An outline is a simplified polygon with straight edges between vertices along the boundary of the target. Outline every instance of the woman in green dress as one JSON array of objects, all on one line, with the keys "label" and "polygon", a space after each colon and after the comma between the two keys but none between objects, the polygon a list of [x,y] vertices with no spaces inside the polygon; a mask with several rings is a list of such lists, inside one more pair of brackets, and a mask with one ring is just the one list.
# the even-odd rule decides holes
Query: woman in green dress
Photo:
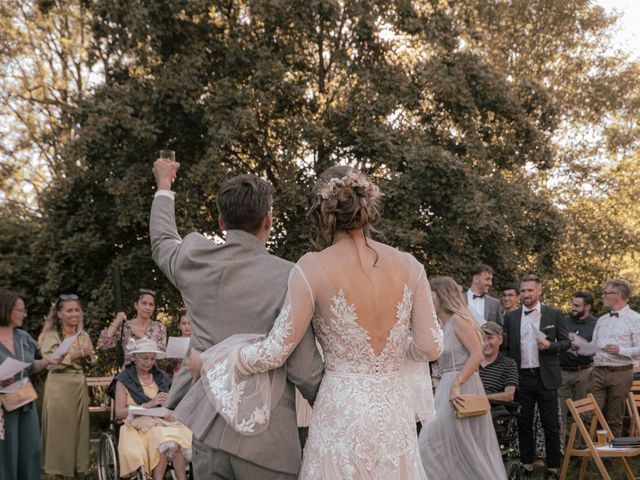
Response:
[{"label": "woman in green dress", "polygon": [[[37,480],[41,479],[40,468],[40,430],[35,400],[8,412],[3,400],[3,405],[4,439],[0,439],[0,480]],[[56,361],[48,358],[36,360],[37,343],[28,333],[21,328],[27,315],[24,298],[16,292],[0,289],[0,364],[9,357],[32,365],[10,379],[0,382],[0,388],[8,387],[13,383],[37,373]]]},{"label": "woman in green dress", "polygon": [[66,338],[76,337],[71,346],[58,364],[47,367],[49,371],[45,385],[42,412],[42,446],[45,474],[74,478],[77,473],[87,472],[90,466],[89,451],[89,397],[83,367],[88,363],[94,363],[96,359],[90,337],[82,328],[83,314],[79,298],[75,295],[60,295],[52,306],[40,340],[41,353],[46,356],[52,354]]}]

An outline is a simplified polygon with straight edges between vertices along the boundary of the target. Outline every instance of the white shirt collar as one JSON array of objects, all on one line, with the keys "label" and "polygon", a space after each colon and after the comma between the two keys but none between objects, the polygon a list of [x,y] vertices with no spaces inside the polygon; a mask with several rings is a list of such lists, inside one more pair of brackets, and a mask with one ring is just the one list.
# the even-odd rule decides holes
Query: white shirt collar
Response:
[{"label": "white shirt collar", "polygon": [[[474,300],[473,296],[476,295],[476,296],[481,295],[485,296],[484,295],[486,294],[477,294],[472,291],[470,287],[467,291],[467,297],[470,301]],[[477,297],[475,300],[479,300]],[[484,299],[482,298],[481,298],[479,299]]]},{"label": "white shirt collar", "polygon": [[525,313],[523,312],[527,311],[534,310],[538,311],[538,313],[541,313],[541,303],[539,300],[532,310],[524,305],[522,306],[523,308],[522,312],[523,316]]},{"label": "white shirt collar", "polygon": [[629,305],[627,303],[624,307],[619,310],[615,311],[616,310],[612,310],[611,313],[616,313],[620,314],[623,313],[627,313],[630,309]]}]

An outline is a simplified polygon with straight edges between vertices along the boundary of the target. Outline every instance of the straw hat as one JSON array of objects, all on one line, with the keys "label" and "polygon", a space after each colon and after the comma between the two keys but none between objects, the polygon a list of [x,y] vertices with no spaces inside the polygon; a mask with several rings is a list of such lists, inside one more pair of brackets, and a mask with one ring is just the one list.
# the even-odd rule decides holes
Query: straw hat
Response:
[{"label": "straw hat", "polygon": [[126,350],[128,354],[145,353],[155,353],[157,358],[164,358],[165,352],[159,349],[155,341],[146,337],[144,337],[137,340],[130,338],[126,346]]}]

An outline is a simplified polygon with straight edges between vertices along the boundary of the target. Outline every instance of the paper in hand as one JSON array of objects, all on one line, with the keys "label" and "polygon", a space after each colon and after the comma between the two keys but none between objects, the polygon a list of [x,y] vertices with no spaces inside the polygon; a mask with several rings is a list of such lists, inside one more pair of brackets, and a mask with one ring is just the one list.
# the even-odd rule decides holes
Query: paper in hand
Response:
[{"label": "paper in hand", "polygon": [[9,393],[13,391],[17,390],[21,388],[28,383],[29,383],[29,379],[28,377],[24,377],[24,378],[12,383],[8,386],[4,388],[0,388],[0,393]]},{"label": "paper in hand", "polygon": [[186,358],[190,340],[189,337],[169,337],[165,354],[165,358],[179,358],[181,359]]},{"label": "paper in hand", "polygon": [[164,417],[170,411],[164,407],[146,408],[138,406],[130,406],[128,409],[129,413],[135,415],[140,415],[156,417]]},{"label": "paper in hand", "polygon": [[52,358],[60,358],[64,356],[69,350],[79,335],[77,334],[70,337],[66,337],[63,341],[58,347],[50,356]]},{"label": "paper in hand", "polygon": [[540,330],[533,325],[534,324],[529,323],[530,326],[532,330],[534,336],[537,341],[542,341],[546,340],[546,335]]},{"label": "paper in hand", "polygon": [[577,354],[587,356],[593,355],[599,351],[603,351],[597,345],[576,334],[571,342],[578,347]]},{"label": "paper in hand", "polygon": [[11,378],[17,373],[30,366],[30,363],[21,362],[10,357],[7,357],[0,365],[0,381],[4,381]]}]

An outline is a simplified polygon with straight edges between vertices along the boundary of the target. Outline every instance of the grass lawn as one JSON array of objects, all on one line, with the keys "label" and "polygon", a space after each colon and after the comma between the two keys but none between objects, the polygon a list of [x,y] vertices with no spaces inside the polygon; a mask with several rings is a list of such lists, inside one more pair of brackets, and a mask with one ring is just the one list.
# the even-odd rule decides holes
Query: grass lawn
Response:
[{"label": "grass lawn", "polygon": [[[108,417],[104,414],[91,414],[91,447],[90,451],[91,457],[91,470],[88,474],[79,476],[77,480],[98,480],[97,467],[97,459],[98,441],[100,434],[108,429]],[[624,473],[619,460],[614,460],[615,467],[613,471],[609,470],[613,480],[620,480],[625,479]],[[599,480],[601,477],[593,462],[590,462],[589,468],[585,477],[588,480]],[[640,478],[640,458],[632,460],[630,463],[635,476]],[[537,466],[532,479],[544,479],[545,468],[541,466]],[[579,464],[576,464],[574,468],[570,467],[568,479],[573,480],[578,478]],[[43,475],[44,480],[51,480],[54,478]],[[450,479],[453,480],[467,480],[465,479]],[[476,479],[479,480],[490,480],[488,479]]]}]

